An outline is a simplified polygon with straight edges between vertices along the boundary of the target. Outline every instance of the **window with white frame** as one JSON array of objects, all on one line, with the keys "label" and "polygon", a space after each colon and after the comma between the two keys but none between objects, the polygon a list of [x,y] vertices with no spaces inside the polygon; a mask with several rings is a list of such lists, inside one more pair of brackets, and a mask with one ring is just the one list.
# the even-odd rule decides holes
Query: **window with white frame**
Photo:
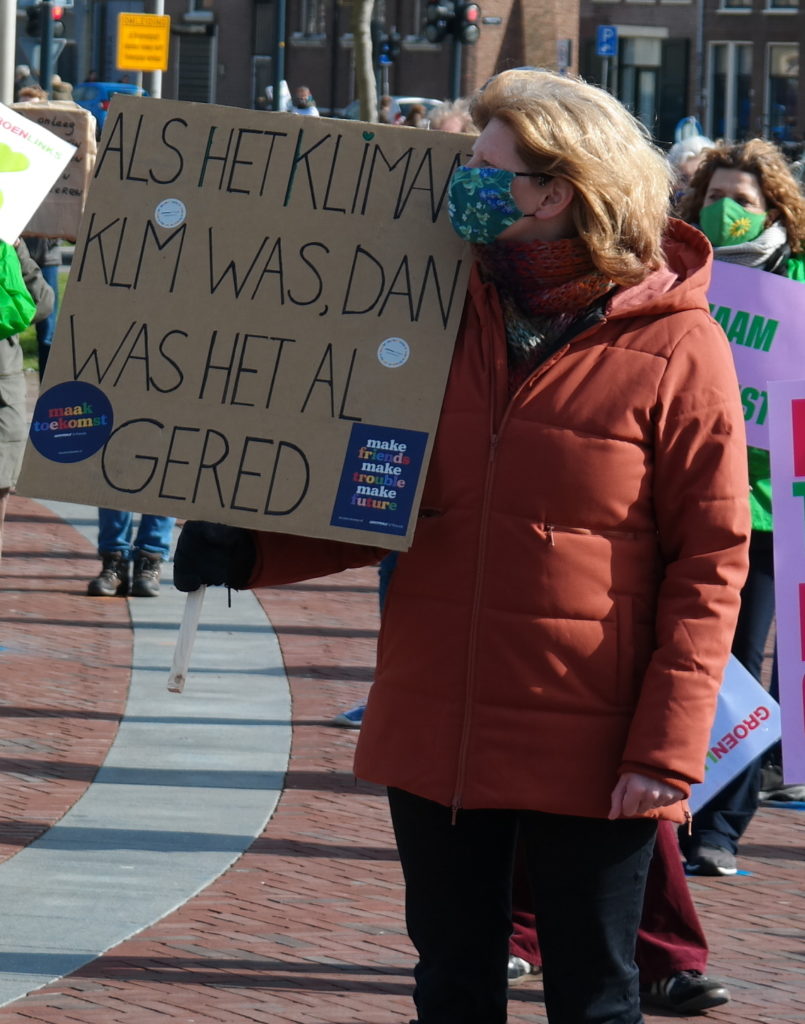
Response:
[{"label": "window with white frame", "polygon": [[730,141],[738,141],[749,137],[751,96],[752,44],[747,42],[713,42],[709,48],[709,100],[706,120],[707,124],[707,134],[712,138],[723,138]]},{"label": "window with white frame", "polygon": [[782,12],[789,13],[798,11],[799,7],[799,0],[766,0],[766,10],[773,12]]},{"label": "window with white frame", "polygon": [[752,10],[753,0],[719,0],[718,12],[740,12],[745,13]]},{"label": "window with white frame", "polygon": [[773,43],[768,45],[767,74],[767,134],[778,142],[792,141],[796,136],[798,106],[797,99],[799,80],[799,48],[797,43]]}]

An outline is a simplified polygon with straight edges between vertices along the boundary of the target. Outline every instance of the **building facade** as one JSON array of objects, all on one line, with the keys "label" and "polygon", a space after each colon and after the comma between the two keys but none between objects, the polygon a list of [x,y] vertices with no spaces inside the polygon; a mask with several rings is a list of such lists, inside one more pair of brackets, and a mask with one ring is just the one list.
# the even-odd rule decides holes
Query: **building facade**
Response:
[{"label": "building facade", "polygon": [[[805,138],[805,85],[799,77],[799,51],[805,40],[805,14],[798,0],[582,0],[580,33],[582,41],[581,73],[591,80],[603,82],[649,126],[658,140],[665,144],[673,143],[676,124],[686,116],[696,117],[708,137],[737,140],[761,134],[793,147]],[[614,27],[618,40],[616,56],[607,59],[596,54],[597,32],[602,25]]]},{"label": "building facade", "polygon": [[[435,45],[424,37],[427,0],[374,0],[374,17],[386,32],[400,33],[400,56],[377,71],[379,92],[444,99],[474,91],[491,75],[508,67],[539,66],[576,72],[612,91],[647,125],[660,143],[670,145],[682,118],[696,117],[706,135],[734,139],[763,134],[794,150],[805,136],[805,84],[799,74],[799,53],[805,42],[805,0],[481,0],[480,40],[474,45],[457,47],[450,36]],[[162,96],[260,109],[267,105],[266,89],[273,84],[278,54],[284,63],[284,77],[291,87],[307,84],[322,112],[339,112],[356,97],[351,0],[222,0],[164,0],[164,11],[172,17],[170,69],[162,75]],[[56,67],[63,78],[82,82],[92,69],[102,80],[121,77],[115,65],[117,14],[153,10],[152,0],[76,0],[65,13],[67,43]],[[617,40],[613,51],[601,56],[598,43],[601,30]]]}]

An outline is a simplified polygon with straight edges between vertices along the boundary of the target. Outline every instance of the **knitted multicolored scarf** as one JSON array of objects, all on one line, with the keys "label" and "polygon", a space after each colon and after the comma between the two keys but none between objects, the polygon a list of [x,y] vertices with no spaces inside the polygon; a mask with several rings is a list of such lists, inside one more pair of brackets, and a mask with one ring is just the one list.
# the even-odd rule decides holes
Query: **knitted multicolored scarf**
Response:
[{"label": "knitted multicolored scarf", "polygon": [[515,389],[535,367],[552,353],[554,345],[572,323],[614,286],[594,265],[587,247],[580,237],[549,242],[509,243],[500,242],[474,247],[484,277],[496,285],[501,298],[507,337],[511,388]]}]

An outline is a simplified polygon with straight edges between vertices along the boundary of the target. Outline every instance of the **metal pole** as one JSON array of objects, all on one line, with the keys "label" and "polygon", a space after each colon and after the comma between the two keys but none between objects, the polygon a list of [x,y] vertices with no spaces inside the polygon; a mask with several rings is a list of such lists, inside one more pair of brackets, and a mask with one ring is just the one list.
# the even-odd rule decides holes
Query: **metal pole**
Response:
[{"label": "metal pole", "polygon": [[52,4],[51,0],[42,0],[41,5],[42,28],[41,33],[40,60],[39,78],[41,87],[47,94],[49,99],[52,89],[53,61],[53,33]]},{"label": "metal pole", "polygon": [[[163,72],[158,70],[146,72],[145,79],[145,85],[151,96],[158,97],[162,97],[162,82]],[[148,12],[155,15],[164,15],[164,0],[150,0],[148,6]]]},{"label": "metal pole", "polygon": [[278,111],[282,110],[281,101],[281,85],[285,78],[285,46],[286,24],[286,0],[276,0],[275,45],[275,60],[273,88],[273,110]]},{"label": "metal pole", "polygon": [[340,35],[340,2],[336,1],[333,6],[330,70],[330,116],[335,116],[337,100],[339,61]]},{"label": "metal pole", "polygon": [[455,100],[461,97],[461,81],[462,55],[463,45],[458,39],[454,37],[451,59],[451,99]]},{"label": "metal pole", "polygon": [[16,5],[15,0],[0,0],[0,102],[7,105],[13,103],[16,29]]},{"label": "metal pole", "polygon": [[609,57],[602,57],[602,87],[604,90],[608,90]]}]

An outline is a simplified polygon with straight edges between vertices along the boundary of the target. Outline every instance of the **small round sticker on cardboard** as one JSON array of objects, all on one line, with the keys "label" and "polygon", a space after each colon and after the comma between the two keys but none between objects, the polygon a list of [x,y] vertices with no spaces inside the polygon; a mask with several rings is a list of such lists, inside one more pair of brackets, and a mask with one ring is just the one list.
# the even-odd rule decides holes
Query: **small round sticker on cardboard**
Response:
[{"label": "small round sticker on cardboard", "polygon": [[173,228],[182,224],[186,217],[186,208],[184,203],[180,199],[174,198],[170,198],[161,201],[157,206],[155,212],[155,219],[158,225],[164,228]]},{"label": "small round sticker on cardboard", "polygon": [[388,338],[381,342],[378,349],[378,359],[383,366],[390,368],[395,368],[404,365],[408,360],[410,353],[410,348],[408,344],[404,339],[397,337]]}]

